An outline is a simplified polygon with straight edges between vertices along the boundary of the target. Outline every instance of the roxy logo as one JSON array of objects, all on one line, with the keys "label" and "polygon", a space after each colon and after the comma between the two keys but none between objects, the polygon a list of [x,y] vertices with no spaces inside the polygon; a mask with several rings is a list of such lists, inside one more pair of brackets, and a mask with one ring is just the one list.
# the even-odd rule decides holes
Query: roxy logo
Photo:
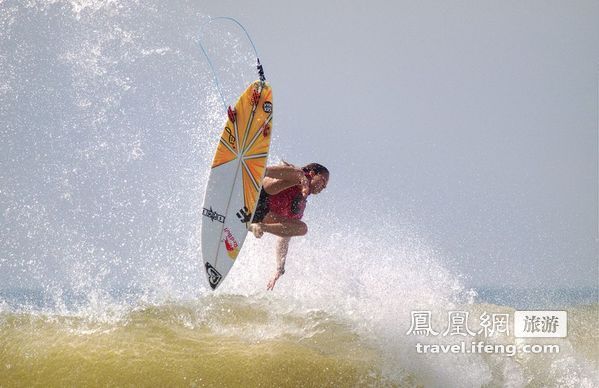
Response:
[{"label": "roxy logo", "polygon": [[211,221],[215,221],[215,220],[221,223],[225,223],[225,216],[219,214],[210,207],[210,209],[203,208],[203,216],[207,217],[211,219]]},{"label": "roxy logo", "polygon": [[210,286],[214,290],[222,279],[222,276],[210,263],[206,262],[205,265],[206,270]]},{"label": "roxy logo", "polygon": [[239,250],[239,245],[229,229],[228,228],[224,228],[224,233],[225,239],[223,240],[229,257],[234,260],[235,260],[239,253],[240,249]]}]

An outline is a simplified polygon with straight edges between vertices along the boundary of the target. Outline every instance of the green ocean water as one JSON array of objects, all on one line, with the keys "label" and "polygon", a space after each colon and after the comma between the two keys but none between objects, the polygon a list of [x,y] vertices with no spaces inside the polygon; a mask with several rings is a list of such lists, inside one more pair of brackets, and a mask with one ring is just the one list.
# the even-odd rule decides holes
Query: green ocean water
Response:
[{"label": "green ocean water", "polygon": [[[593,375],[592,362],[599,359],[597,322],[599,304],[581,305],[569,308],[569,333],[567,338],[552,341],[561,345],[561,353],[556,355],[536,355],[525,357],[487,356],[457,361],[449,355],[437,355],[433,358],[421,358],[421,368],[405,368],[394,356],[408,354],[407,363],[418,359],[409,337],[403,333],[394,339],[380,340],[389,334],[325,312],[294,307],[284,301],[260,297],[225,295],[211,295],[192,301],[167,302],[159,305],[131,308],[113,307],[99,312],[91,310],[70,314],[48,311],[4,311],[0,313],[0,387],[52,386],[207,387],[405,387],[426,386],[437,368],[453,373],[455,366],[487,369],[493,375],[490,386],[509,386],[511,381],[520,381],[516,386],[595,386],[597,376]],[[513,313],[513,308],[482,303],[463,306],[473,315],[487,311]],[[517,372],[506,371],[506,365],[518,366]],[[396,327],[389,326],[392,335]]]},{"label": "green ocean water", "polygon": [[292,312],[273,314],[266,302],[249,301],[244,297],[208,297],[197,303],[173,304],[135,309],[121,316],[87,317],[37,313],[0,313],[0,387],[31,386],[195,386],[199,387],[230,386],[314,386],[396,386],[383,377],[379,367],[379,354],[347,325],[323,313],[316,312],[300,315]]}]

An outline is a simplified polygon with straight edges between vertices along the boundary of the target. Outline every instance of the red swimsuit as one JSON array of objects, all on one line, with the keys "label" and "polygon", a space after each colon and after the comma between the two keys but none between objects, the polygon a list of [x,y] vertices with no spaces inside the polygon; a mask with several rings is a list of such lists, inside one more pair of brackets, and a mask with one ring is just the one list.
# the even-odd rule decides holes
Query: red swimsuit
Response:
[{"label": "red swimsuit", "polygon": [[292,219],[301,219],[303,216],[307,201],[302,194],[301,186],[293,186],[274,195],[269,195],[266,201],[269,211],[281,216]]}]

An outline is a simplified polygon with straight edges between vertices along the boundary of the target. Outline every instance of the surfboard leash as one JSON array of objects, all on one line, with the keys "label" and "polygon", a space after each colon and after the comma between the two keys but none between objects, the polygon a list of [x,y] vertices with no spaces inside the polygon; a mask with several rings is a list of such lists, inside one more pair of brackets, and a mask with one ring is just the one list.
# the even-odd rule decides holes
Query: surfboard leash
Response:
[{"label": "surfboard leash", "polygon": [[202,39],[201,39],[203,27],[217,20],[227,20],[233,22],[239,26],[245,33],[248,40],[252,46],[256,57],[257,63],[256,69],[257,68],[259,79],[263,85],[266,80],[263,67],[260,61],[257,49],[250,35],[247,30],[240,22],[235,19],[231,17],[224,16],[214,17],[215,18],[210,17],[207,23],[203,24],[200,28],[200,37],[198,40],[199,45],[207,60],[210,68],[212,72],[215,83],[221,99],[225,111],[231,110],[226,103],[220,84],[219,79],[215,70],[212,62],[209,56],[202,43]]},{"label": "surfboard leash", "polygon": [[239,26],[245,33],[248,40],[252,46],[257,60],[257,68],[259,77],[261,82],[265,82],[266,79],[264,74],[264,70],[259,58],[259,55],[255,45],[248,31],[239,21],[234,18],[225,16],[221,16],[219,17],[211,18],[210,22],[214,20],[228,20],[233,22]]}]

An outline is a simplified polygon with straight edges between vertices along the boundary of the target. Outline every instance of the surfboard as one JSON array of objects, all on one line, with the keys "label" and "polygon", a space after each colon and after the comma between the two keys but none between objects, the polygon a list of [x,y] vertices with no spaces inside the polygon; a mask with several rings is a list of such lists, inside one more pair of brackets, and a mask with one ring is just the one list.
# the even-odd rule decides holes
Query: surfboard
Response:
[{"label": "surfboard", "polygon": [[201,239],[201,248],[205,269],[210,287],[214,290],[222,283],[240,253],[247,234],[247,227],[251,221],[258,201],[267,162],[271,136],[273,108],[271,87],[265,81],[255,81],[249,85],[239,98],[233,108],[229,107],[227,121],[218,141],[204,197]]}]

